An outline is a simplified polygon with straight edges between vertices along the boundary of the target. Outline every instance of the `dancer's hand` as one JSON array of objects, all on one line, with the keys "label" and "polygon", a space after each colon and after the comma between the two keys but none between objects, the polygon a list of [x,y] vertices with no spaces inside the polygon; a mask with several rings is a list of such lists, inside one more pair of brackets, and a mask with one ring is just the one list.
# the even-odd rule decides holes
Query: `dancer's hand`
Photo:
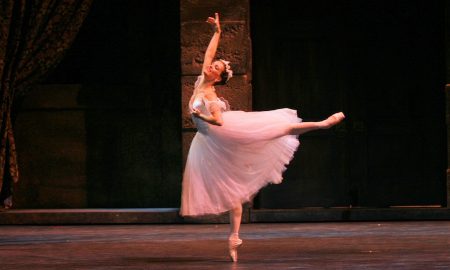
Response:
[{"label": "dancer's hand", "polygon": [[223,123],[222,119],[220,118],[218,119],[216,114],[214,112],[212,116],[208,116],[201,113],[200,110],[193,108],[191,112],[192,115],[204,121],[213,125],[221,126]]},{"label": "dancer's hand", "polygon": [[214,27],[215,32],[221,33],[221,29],[219,19],[219,14],[217,13],[215,13],[215,18],[209,17],[208,17],[206,22],[210,24]]},{"label": "dancer's hand", "polygon": [[195,108],[193,108],[191,112],[192,115],[198,118],[199,118],[201,113],[200,110],[199,110]]}]

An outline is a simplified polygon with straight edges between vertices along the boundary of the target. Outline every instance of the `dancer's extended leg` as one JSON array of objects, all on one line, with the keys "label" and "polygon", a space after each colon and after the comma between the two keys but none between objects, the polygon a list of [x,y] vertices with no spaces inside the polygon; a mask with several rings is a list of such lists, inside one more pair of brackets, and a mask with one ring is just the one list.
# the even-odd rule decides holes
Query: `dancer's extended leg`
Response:
[{"label": "dancer's extended leg", "polygon": [[292,124],[288,132],[291,135],[298,135],[303,134],[310,131],[321,129],[326,129],[331,127],[337,124],[342,121],[345,117],[343,113],[339,112],[332,115],[325,120],[317,122],[304,122]]},{"label": "dancer's extended leg", "polygon": [[242,241],[239,237],[239,232],[242,216],[242,205],[239,204],[238,206],[230,211],[230,226],[229,247],[229,253],[232,261],[235,262],[237,261],[237,249],[241,244],[242,246]]}]

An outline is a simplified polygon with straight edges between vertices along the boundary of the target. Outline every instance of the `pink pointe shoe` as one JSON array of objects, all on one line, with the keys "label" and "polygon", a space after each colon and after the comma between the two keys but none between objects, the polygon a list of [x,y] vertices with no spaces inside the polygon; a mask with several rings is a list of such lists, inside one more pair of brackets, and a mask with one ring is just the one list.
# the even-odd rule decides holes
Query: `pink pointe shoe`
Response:
[{"label": "pink pointe shoe", "polygon": [[345,115],[341,112],[339,112],[332,115],[322,122],[324,123],[324,128],[329,128],[337,124],[342,121],[345,117]]},{"label": "pink pointe shoe", "polygon": [[237,250],[243,243],[244,242],[240,239],[239,239],[237,235],[235,236],[231,236],[228,241],[229,241],[229,253],[230,257],[233,262],[237,262],[238,257]]}]

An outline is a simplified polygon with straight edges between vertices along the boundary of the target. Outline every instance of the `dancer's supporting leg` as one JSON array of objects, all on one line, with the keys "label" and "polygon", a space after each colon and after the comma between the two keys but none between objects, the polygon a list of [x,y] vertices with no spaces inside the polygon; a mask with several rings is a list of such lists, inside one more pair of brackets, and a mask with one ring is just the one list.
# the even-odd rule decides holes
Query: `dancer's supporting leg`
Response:
[{"label": "dancer's supporting leg", "polygon": [[317,122],[304,122],[292,124],[289,129],[288,134],[293,135],[298,135],[303,134],[310,131],[321,129],[326,129],[331,127],[337,124],[342,121],[345,117],[343,113],[339,112],[332,115],[325,120]]},{"label": "dancer's supporting leg", "polygon": [[242,205],[240,204],[238,204],[238,206],[230,211],[230,237],[233,235],[238,235],[239,233],[240,226],[242,217]]},{"label": "dancer's supporting leg", "polygon": [[235,262],[237,261],[237,248],[242,244],[242,240],[240,239],[239,238],[239,232],[242,216],[242,205],[238,203],[238,206],[230,211],[229,216],[230,214],[230,226],[229,247],[229,253],[232,261]]}]

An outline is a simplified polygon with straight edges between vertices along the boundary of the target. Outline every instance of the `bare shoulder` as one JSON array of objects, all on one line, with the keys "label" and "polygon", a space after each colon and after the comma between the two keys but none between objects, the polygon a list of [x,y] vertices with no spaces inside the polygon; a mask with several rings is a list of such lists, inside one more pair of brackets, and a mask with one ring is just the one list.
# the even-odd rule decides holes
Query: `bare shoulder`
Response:
[{"label": "bare shoulder", "polygon": [[210,93],[205,93],[204,97],[209,101],[216,101],[218,98],[216,94],[217,93],[212,92]]}]

